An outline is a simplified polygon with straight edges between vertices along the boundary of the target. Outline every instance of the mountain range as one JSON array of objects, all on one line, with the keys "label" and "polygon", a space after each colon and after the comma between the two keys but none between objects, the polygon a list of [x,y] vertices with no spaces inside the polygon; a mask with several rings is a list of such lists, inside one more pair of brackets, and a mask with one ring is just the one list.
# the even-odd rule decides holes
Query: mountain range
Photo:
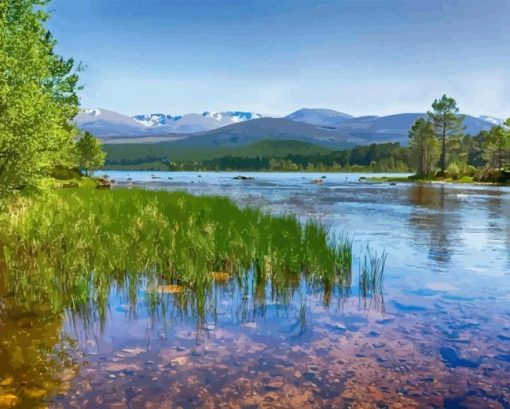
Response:
[{"label": "mountain range", "polygon": [[262,118],[260,114],[249,112],[234,111],[218,112],[205,112],[201,114],[193,113],[175,116],[160,113],[137,115],[130,117],[102,108],[83,110],[78,114],[75,120],[80,129],[88,131],[101,138],[134,136],[176,134],[187,134],[207,131],[248,120]]},{"label": "mountain range", "polygon": [[[390,142],[399,142],[404,145],[408,143],[408,130],[418,117],[424,117],[426,113],[403,113],[385,116],[363,116],[357,117],[333,110],[304,108],[294,112],[282,118],[266,117],[258,113],[239,111],[211,112],[207,111],[201,114],[194,113],[175,116],[161,113],[144,115],[126,116],[109,110],[101,109],[83,110],[76,118],[77,126],[99,137],[106,143],[139,143],[172,142],[180,145],[201,146],[237,146],[255,142],[262,139],[285,140],[296,140],[314,143],[330,147],[344,147],[360,144]],[[500,119],[487,116],[477,117],[465,115],[466,134],[474,135],[504,121]]]}]

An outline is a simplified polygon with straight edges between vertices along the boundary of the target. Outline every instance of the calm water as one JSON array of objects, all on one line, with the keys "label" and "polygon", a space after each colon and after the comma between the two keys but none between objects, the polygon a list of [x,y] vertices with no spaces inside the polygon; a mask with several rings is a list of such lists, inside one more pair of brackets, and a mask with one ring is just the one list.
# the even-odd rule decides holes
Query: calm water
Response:
[{"label": "calm water", "polygon": [[[309,182],[322,174],[250,174],[255,180],[232,180],[237,173],[201,173],[107,172],[122,185],[142,185],[149,189],[186,190],[195,194],[227,195],[242,206],[259,206],[275,213],[296,213],[301,219],[314,218],[331,226],[332,234],[353,234],[355,253],[361,255],[366,246],[388,253],[383,291],[364,297],[357,285],[358,261],[354,266],[353,285],[341,293],[306,287],[302,282],[293,283],[289,288],[262,287],[249,278],[244,285],[219,279],[206,301],[205,316],[198,317],[186,293],[168,293],[156,312],[148,307],[141,284],[135,308],[123,293],[112,289],[108,315],[104,327],[99,319],[84,322],[71,315],[33,322],[28,315],[5,314],[0,323],[0,342],[19,333],[13,330],[23,328],[12,350],[0,349],[0,360],[20,354],[20,364],[34,360],[32,377],[45,379],[44,368],[52,365],[51,350],[56,344],[66,364],[50,406],[60,408],[282,407],[385,407],[510,408],[510,188],[449,185],[374,184],[357,182],[361,174],[328,174],[320,186]],[[41,357],[26,346],[35,339],[48,346],[48,355]]]}]

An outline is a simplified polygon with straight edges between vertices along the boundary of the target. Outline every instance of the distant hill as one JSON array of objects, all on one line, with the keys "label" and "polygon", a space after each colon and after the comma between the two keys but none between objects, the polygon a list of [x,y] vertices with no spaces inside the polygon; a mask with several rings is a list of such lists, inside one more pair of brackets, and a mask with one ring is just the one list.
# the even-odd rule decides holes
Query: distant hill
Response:
[{"label": "distant hill", "polygon": [[263,139],[280,140],[294,140],[307,142],[335,148],[349,147],[353,145],[348,140],[348,135],[343,130],[329,129],[282,118],[260,118],[231,125],[207,132],[198,134],[188,135],[187,137],[175,142],[176,144],[192,146],[237,146],[249,144]]},{"label": "distant hill", "polygon": [[[316,126],[283,118],[262,118],[231,125],[204,133],[188,135],[175,143],[192,146],[237,146],[252,143],[262,139],[285,140],[298,140],[338,149],[349,147],[358,144],[393,142],[399,142],[403,145],[407,145],[409,129],[417,119],[427,114],[421,113],[406,113],[379,117],[373,116],[347,119],[335,127]],[[465,116],[466,134],[475,135],[481,131],[490,129],[494,124],[471,116]]]},{"label": "distant hill", "polygon": [[[262,117],[257,114],[242,111],[208,112],[201,114],[189,114],[182,116],[174,116],[163,114],[139,115],[132,118],[104,109],[82,111],[76,118],[77,126],[101,138],[106,144],[119,143],[147,143],[170,142],[184,146],[223,147],[247,145],[264,139],[277,140],[296,140],[338,149],[349,147],[358,144],[393,142],[399,142],[403,145],[408,144],[408,132],[413,123],[420,117],[424,117],[426,113],[405,113],[383,116],[367,116],[355,117],[333,110],[303,108],[283,118]],[[481,131],[489,129],[502,120],[490,117],[475,117],[467,115],[465,118],[466,134],[475,135]]]},{"label": "distant hill", "polygon": [[262,140],[252,144],[236,147],[193,147],[178,145],[171,143],[145,144],[107,144],[103,146],[107,153],[106,162],[106,168],[123,163],[125,167],[129,167],[129,164],[142,164],[160,162],[163,160],[180,161],[191,161],[195,162],[224,157],[229,155],[239,157],[270,157],[275,156],[284,157],[290,154],[300,154],[304,155],[325,154],[331,152],[331,150],[321,146],[299,141],[287,140],[286,141],[280,140],[275,141],[271,140]]},{"label": "distant hill", "polygon": [[116,112],[101,108],[97,109],[84,110],[77,115],[75,122],[80,129],[91,133],[98,137],[105,138],[121,135],[126,137],[144,135],[146,127],[131,117],[120,114]]},{"label": "distant hill", "polygon": [[[360,144],[390,142],[399,142],[403,145],[408,144],[408,133],[411,126],[418,118],[427,116],[425,113],[404,113],[400,114],[379,117],[373,116],[362,117],[350,119],[344,122],[335,128],[338,132],[347,134],[349,141]],[[477,135],[480,131],[489,129],[494,125],[487,121],[467,115],[466,114],[464,123],[466,126],[466,134],[473,135]]]},{"label": "distant hill", "polygon": [[338,125],[345,121],[354,117],[350,115],[333,110],[327,109],[317,109],[303,108],[296,111],[284,118],[299,122],[307,123],[313,125],[329,127]]},{"label": "distant hill", "polygon": [[482,115],[477,118],[487,122],[488,122],[494,125],[502,125],[505,123],[505,119],[493,117],[491,116]]}]

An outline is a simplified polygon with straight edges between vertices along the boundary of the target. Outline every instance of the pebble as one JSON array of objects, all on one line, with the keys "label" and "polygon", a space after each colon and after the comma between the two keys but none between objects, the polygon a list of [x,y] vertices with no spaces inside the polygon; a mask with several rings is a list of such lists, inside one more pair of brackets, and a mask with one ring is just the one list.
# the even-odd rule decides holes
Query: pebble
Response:
[{"label": "pebble", "polygon": [[19,399],[16,395],[10,394],[4,394],[0,395],[0,408],[4,409],[11,408],[15,407],[18,403]]}]

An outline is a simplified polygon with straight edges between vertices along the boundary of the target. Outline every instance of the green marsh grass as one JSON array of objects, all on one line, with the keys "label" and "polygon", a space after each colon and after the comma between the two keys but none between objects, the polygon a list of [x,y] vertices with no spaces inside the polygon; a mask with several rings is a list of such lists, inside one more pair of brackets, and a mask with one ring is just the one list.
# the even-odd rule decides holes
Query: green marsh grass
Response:
[{"label": "green marsh grass", "polygon": [[253,272],[256,291],[265,291],[265,283],[270,282],[274,291],[285,298],[285,288],[294,288],[302,277],[310,284],[330,288],[343,285],[350,278],[352,262],[352,241],[343,237],[333,239],[325,227],[314,222],[301,223],[293,216],[274,216],[256,209],[241,209],[226,198],[195,196],[179,192],[173,193],[132,189],[126,190],[101,191],[90,189],[65,189],[47,192],[41,197],[17,200],[2,219],[2,254],[6,267],[5,279],[9,289],[22,302],[36,304],[44,300],[56,311],[68,308],[84,318],[96,311],[103,322],[105,318],[108,298],[112,289],[127,294],[131,303],[135,306],[139,287],[145,287],[149,296],[145,300],[155,306],[162,301],[166,288],[183,289],[174,298],[185,300],[193,296],[195,309],[204,315],[207,295],[214,282],[213,272],[219,272],[242,284],[248,271]]}]

